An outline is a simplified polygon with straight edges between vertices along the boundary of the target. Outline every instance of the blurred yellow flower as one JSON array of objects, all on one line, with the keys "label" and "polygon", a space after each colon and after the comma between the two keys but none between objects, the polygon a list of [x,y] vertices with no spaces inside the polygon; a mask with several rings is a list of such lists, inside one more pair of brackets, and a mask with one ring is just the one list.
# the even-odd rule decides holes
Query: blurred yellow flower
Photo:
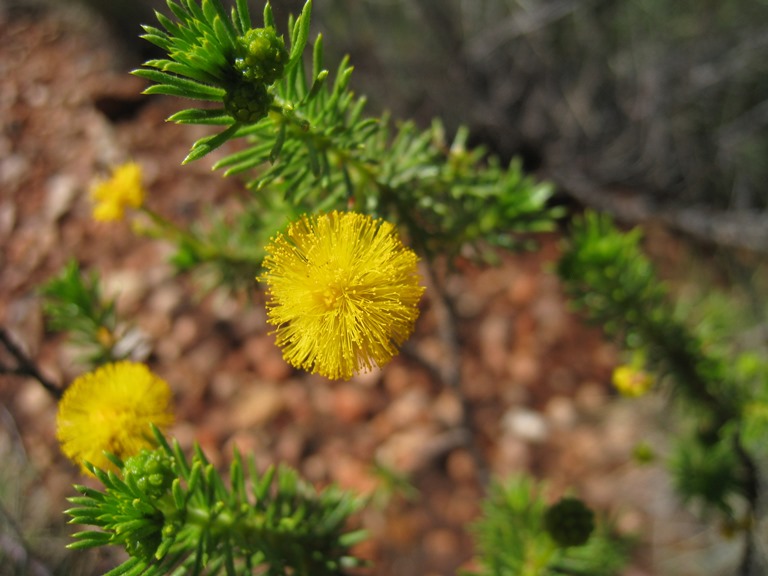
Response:
[{"label": "blurred yellow flower", "polygon": [[90,192],[91,198],[95,204],[93,210],[93,216],[95,220],[104,222],[117,221],[123,219],[126,208],[140,208],[144,202],[145,192],[142,183],[142,171],[140,165],[133,162],[129,162],[116,167],[109,179],[96,182],[92,187]]},{"label": "blurred yellow flower", "polygon": [[348,379],[355,373],[387,364],[412,332],[419,313],[418,303],[425,289],[419,284],[416,254],[401,243],[393,224],[358,213],[334,211],[330,213],[303,217],[289,226],[285,234],[278,234],[267,247],[264,262],[265,273],[258,279],[266,283],[268,322],[276,326],[276,341],[283,351],[283,357],[291,365],[333,379]]},{"label": "blurred yellow flower", "polygon": [[654,383],[654,378],[650,374],[634,365],[622,365],[615,368],[612,375],[612,382],[615,388],[623,395],[629,397],[638,397],[647,393],[652,387]]},{"label": "blurred yellow flower", "polygon": [[105,365],[93,371],[79,376],[66,390],[59,404],[57,419],[57,436],[64,454],[87,472],[84,463],[88,462],[100,468],[107,469],[114,468],[103,452],[108,452],[125,459],[140,452],[141,448],[154,448],[155,444],[151,434],[150,423],[162,428],[171,424],[173,420],[171,409],[172,392],[166,382],[154,374],[144,364],[125,361]]}]

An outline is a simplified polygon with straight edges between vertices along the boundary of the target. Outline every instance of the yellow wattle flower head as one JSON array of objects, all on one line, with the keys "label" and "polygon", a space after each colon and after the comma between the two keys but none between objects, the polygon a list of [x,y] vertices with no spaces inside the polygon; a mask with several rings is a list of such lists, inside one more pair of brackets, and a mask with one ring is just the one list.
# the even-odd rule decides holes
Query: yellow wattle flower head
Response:
[{"label": "yellow wattle flower head", "polygon": [[95,204],[93,210],[93,218],[98,221],[108,222],[122,220],[126,208],[140,208],[144,202],[145,192],[142,182],[142,171],[140,165],[134,162],[129,162],[116,167],[109,179],[96,182],[92,187],[90,193],[91,198]]},{"label": "yellow wattle flower head", "polygon": [[103,453],[108,452],[124,459],[139,453],[142,448],[156,448],[149,424],[162,428],[174,422],[171,410],[172,393],[168,384],[150,371],[145,364],[126,361],[107,364],[80,376],[68,387],[59,403],[57,419],[57,436],[64,454],[88,473],[84,465],[86,461],[102,469],[115,468]]},{"label": "yellow wattle flower head", "polygon": [[623,396],[632,397],[639,397],[647,393],[652,387],[654,383],[654,379],[652,375],[634,365],[622,365],[615,368],[612,375],[612,382],[614,386]]},{"label": "yellow wattle flower head", "polygon": [[293,366],[333,379],[348,379],[355,373],[386,364],[410,335],[419,313],[418,303],[425,289],[419,284],[416,254],[402,243],[393,224],[358,213],[334,211],[330,213],[302,217],[270,241],[263,264],[266,272],[258,279],[267,284],[267,321],[276,326],[276,342],[282,349],[284,359]]}]

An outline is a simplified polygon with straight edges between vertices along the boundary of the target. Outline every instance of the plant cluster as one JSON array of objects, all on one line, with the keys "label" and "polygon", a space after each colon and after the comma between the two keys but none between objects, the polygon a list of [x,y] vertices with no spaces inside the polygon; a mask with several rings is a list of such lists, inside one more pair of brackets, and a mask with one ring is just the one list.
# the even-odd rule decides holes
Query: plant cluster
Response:
[{"label": "plant cluster", "polygon": [[[147,26],[145,38],[168,51],[168,58],[150,61],[133,73],[156,83],[145,91],[206,101],[214,107],[184,109],[168,119],[178,123],[223,126],[223,131],[196,141],[184,162],[199,159],[233,139],[244,139],[246,145],[215,163],[214,169],[225,169],[226,175],[247,173],[248,188],[253,192],[242,216],[271,234],[304,213],[346,209],[377,215],[402,225],[420,253],[453,255],[468,244],[514,245],[514,233],[551,229],[553,212],[545,205],[553,189],[524,175],[518,162],[505,166],[479,149],[467,150],[467,131],[461,129],[450,144],[439,121],[423,132],[407,121],[392,128],[389,118],[364,115],[365,97],[356,97],[349,87],[352,68],[345,57],[332,75],[324,66],[323,38],[319,35],[312,47],[311,67],[305,69],[303,55],[308,42],[312,3],[308,1],[300,16],[289,23],[289,38],[285,49],[266,50],[267,59],[279,61],[267,76],[248,67],[259,58],[243,56],[243,44],[261,46],[268,35],[276,45],[283,47],[268,3],[263,13],[264,28],[251,29],[248,5],[241,0],[228,18],[218,2],[207,1],[198,6],[195,2],[168,3],[179,22],[157,15],[165,30]],[[235,109],[236,95],[246,87],[258,86],[265,109],[251,116]],[[245,40],[258,31],[260,42]]]},{"label": "plant cluster", "polygon": [[89,471],[102,482],[104,490],[75,486],[81,496],[69,498],[75,507],[67,511],[73,523],[101,527],[100,531],[90,530],[76,533],[73,549],[117,544],[125,548],[131,558],[109,572],[109,576],[177,574],[244,575],[257,572],[275,576],[298,575],[333,575],[360,563],[348,554],[350,547],[366,536],[360,531],[348,531],[346,521],[362,502],[349,494],[332,487],[319,492],[299,479],[294,471],[283,467],[271,468],[259,475],[253,462],[245,463],[237,451],[230,467],[228,486],[198,447],[189,461],[176,442],[171,446],[158,430],[154,429],[157,447],[154,451],[142,450],[124,461],[112,455],[111,460],[121,474],[87,465]]},{"label": "plant cluster", "polygon": [[73,343],[87,353],[85,359],[89,362],[97,364],[116,359],[120,356],[117,334],[118,326],[114,301],[108,300],[102,297],[101,288],[97,274],[83,275],[76,261],[71,261],[57,277],[50,280],[42,287],[40,292],[44,298],[44,312],[51,330],[68,332]]},{"label": "plant cluster", "polygon": [[[747,527],[760,516],[763,499],[760,488],[761,470],[760,463],[765,457],[764,440],[768,431],[764,408],[768,383],[768,366],[761,348],[738,346],[737,328],[743,331],[745,326],[714,326],[715,309],[710,308],[708,321],[691,325],[691,307],[677,306],[641,248],[641,230],[635,229],[626,233],[619,231],[608,216],[588,213],[575,221],[565,250],[558,264],[558,272],[575,307],[643,361],[647,367],[674,401],[682,417],[675,432],[677,444],[669,463],[677,490],[684,501],[698,504],[721,515],[725,524],[746,526],[747,552],[744,557],[744,573],[750,573],[755,534]],[[738,316],[734,301],[726,301],[718,315]]]},{"label": "plant cluster", "polygon": [[[246,0],[237,0],[229,13],[219,0],[167,0],[172,17],[157,13],[159,27],[145,26],[144,38],[164,50],[166,57],[151,60],[134,73],[154,83],[145,92],[198,100],[204,104],[172,114],[170,121],[220,127],[218,132],[195,141],[184,162],[197,161],[222,147],[225,155],[213,167],[245,176],[247,189],[239,213],[184,229],[154,212],[137,164],[119,168],[93,189],[94,217],[110,221],[131,215],[136,230],[176,244],[174,262],[181,271],[213,266],[223,286],[265,287],[267,315],[288,364],[335,379],[386,365],[413,332],[424,290],[418,266],[429,276],[432,302],[443,309],[440,329],[450,352],[458,351],[455,313],[434,268],[460,254],[492,259],[496,250],[526,247],[527,233],[553,229],[558,211],[550,207],[551,186],[524,175],[519,161],[505,166],[481,149],[468,147],[468,132],[462,128],[449,143],[438,120],[427,129],[364,114],[365,101],[348,88],[352,69],[344,58],[333,75],[324,67],[323,38],[317,37],[306,63],[312,0],[281,34],[267,3],[260,27],[254,27]],[[160,430],[171,423],[170,388],[147,365],[126,360],[134,351],[112,303],[102,298],[97,275],[85,276],[73,262],[42,289],[51,328],[69,332],[89,353],[85,360],[93,368],[67,387],[59,404],[58,433],[65,454],[102,484],[103,489],[77,485],[70,521],[94,527],[76,534],[73,548],[122,546],[130,557],[108,575],[207,574],[332,575],[362,565],[353,548],[366,534],[351,527],[363,501],[333,486],[317,491],[284,466],[261,471],[237,452],[227,473],[216,469],[196,445],[190,458]],[[668,386],[691,415],[680,431],[680,449],[672,464],[682,499],[703,502],[737,524],[734,497],[742,498],[753,516],[760,506],[757,463],[768,427],[768,364],[755,354],[737,351],[735,366],[725,349],[709,341],[713,333],[697,332],[679,318],[667,292],[639,247],[640,232],[620,233],[606,217],[589,214],[575,223],[557,269],[573,302],[633,354],[631,362],[613,375],[617,387],[628,396],[640,396],[654,386]],[[625,561],[628,545],[611,533],[610,524],[573,496],[548,504],[541,486],[523,478],[492,482],[476,527],[478,575],[616,575]],[[434,370],[456,394],[461,394],[459,354],[448,354],[447,369]],[[30,362],[3,339],[3,343],[31,376]]]},{"label": "plant cluster", "polygon": [[605,520],[596,525],[594,513],[579,499],[567,496],[550,505],[542,495],[546,487],[543,483],[536,484],[530,478],[517,477],[492,484],[484,502],[482,518],[475,523],[473,530],[476,537],[481,569],[467,576],[517,575],[522,576],[570,575],[609,576],[617,573],[625,565],[628,541],[618,539],[611,531],[610,523]]},{"label": "plant cluster", "polygon": [[[278,32],[268,3],[263,13],[263,27],[252,28],[247,2],[239,0],[229,15],[217,0],[168,1],[174,20],[158,13],[160,28],[145,25],[145,38],[165,50],[168,58],[151,60],[134,73],[155,83],[145,91],[206,101],[210,106],[185,109],[171,116],[173,122],[223,126],[219,133],[197,140],[184,162],[198,160],[233,139],[246,143],[216,163],[227,175],[248,172],[249,196],[233,229],[244,233],[223,235],[215,227],[182,229],[152,211],[145,195],[130,194],[141,189],[140,173],[126,186],[126,169],[119,168],[94,191],[95,217],[106,213],[123,215],[128,207],[150,218],[135,228],[178,244],[174,261],[182,271],[215,263],[222,281],[236,285],[245,273],[259,272],[259,282],[267,287],[268,311],[288,363],[338,379],[386,363],[412,332],[422,291],[415,263],[422,257],[430,266],[436,257],[452,257],[470,245],[477,254],[489,254],[488,246],[516,247],[515,233],[551,229],[555,212],[546,205],[552,188],[524,176],[518,162],[505,167],[481,150],[466,148],[467,132],[462,129],[448,146],[440,122],[421,132],[410,122],[391,129],[389,119],[364,116],[364,101],[349,90],[350,65],[343,59],[332,83],[323,65],[323,38],[314,41],[309,76],[302,57],[308,41],[311,0],[297,18],[290,21],[287,42]],[[69,389],[60,408],[60,430],[97,428],[105,438],[88,435],[91,451],[81,444],[67,453],[105,486],[103,491],[77,486],[82,495],[73,499],[72,522],[98,527],[77,534],[76,548],[121,544],[131,557],[109,574],[201,573],[336,574],[357,563],[348,549],[362,534],[344,531],[359,502],[334,488],[315,494],[285,467],[259,474],[253,465],[247,481],[239,454],[231,464],[229,487],[197,448],[191,462],[155,428],[154,440],[123,423],[165,425],[164,406],[154,406],[149,391],[131,401],[120,396],[123,386],[113,384],[141,365],[118,363],[99,367]],[[95,287],[80,280],[74,265],[44,288],[53,312],[66,310],[68,293],[87,290],[95,308],[102,299]],[[73,413],[71,390],[95,395],[84,416]],[[87,337],[99,332],[104,321],[97,317],[80,330]],[[97,316],[85,305],[70,310],[70,315]],[[542,530],[534,538],[544,538],[553,553],[560,546]],[[547,524],[554,533],[571,522],[552,520]],[[113,360],[104,346],[94,360]],[[143,439],[131,444],[117,429]],[[158,447],[154,452],[138,451],[147,442]],[[400,234],[415,248],[405,247]],[[586,541],[592,524],[579,540]]]}]

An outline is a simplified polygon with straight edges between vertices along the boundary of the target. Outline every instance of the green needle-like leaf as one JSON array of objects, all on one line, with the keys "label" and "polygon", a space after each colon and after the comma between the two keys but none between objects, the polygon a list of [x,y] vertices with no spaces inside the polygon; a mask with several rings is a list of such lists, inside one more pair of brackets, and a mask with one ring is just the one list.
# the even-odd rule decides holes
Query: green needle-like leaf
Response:
[{"label": "green needle-like leaf", "polygon": [[231,116],[222,109],[188,109],[177,112],[168,118],[169,121],[181,124],[221,125],[227,125],[231,124],[233,120]]},{"label": "green needle-like leaf", "polygon": [[303,54],[309,35],[310,18],[312,7],[312,0],[307,1],[299,17],[296,21],[291,37],[291,44],[289,61],[286,67],[287,70],[298,66],[302,58]]},{"label": "green needle-like leaf", "polygon": [[221,146],[226,143],[239,128],[239,124],[233,124],[221,133],[208,137],[202,139],[196,142],[194,146],[186,158],[181,162],[184,164],[200,159]]},{"label": "green needle-like leaf", "polygon": [[143,94],[163,94],[193,99],[216,101],[221,102],[226,91],[219,88],[156,70],[146,69],[139,69],[132,72],[135,75],[152,81],[157,83],[144,90]]}]

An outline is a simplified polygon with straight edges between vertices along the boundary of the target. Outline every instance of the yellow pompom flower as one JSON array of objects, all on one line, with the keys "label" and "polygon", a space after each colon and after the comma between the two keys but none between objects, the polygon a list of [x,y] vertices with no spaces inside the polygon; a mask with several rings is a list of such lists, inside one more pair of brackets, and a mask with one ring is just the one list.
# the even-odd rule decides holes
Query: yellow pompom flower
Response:
[{"label": "yellow pompom flower", "polygon": [[334,379],[348,379],[355,373],[385,365],[395,354],[412,332],[419,313],[418,304],[424,290],[419,281],[416,254],[402,243],[393,224],[358,213],[334,211],[330,213],[303,217],[290,225],[285,233],[278,234],[266,248],[265,272],[259,279],[267,285],[267,304],[268,322],[276,326],[276,342],[282,349],[284,359],[293,366]]},{"label": "yellow pompom flower", "polygon": [[144,448],[150,449],[156,447],[149,424],[162,428],[171,424],[173,420],[171,409],[172,393],[168,384],[150,371],[146,365],[128,361],[107,364],[80,376],[68,387],[59,403],[57,419],[57,436],[63,453],[86,472],[85,461],[104,469],[114,468],[103,452],[107,452],[124,459],[139,453]]},{"label": "yellow pompom flower", "polygon": [[126,208],[140,208],[144,202],[145,192],[142,183],[142,173],[140,165],[133,162],[129,162],[116,167],[109,179],[100,181],[94,184],[90,192],[91,198],[95,204],[93,210],[93,218],[98,221],[117,221],[123,219]]},{"label": "yellow pompom flower", "polygon": [[654,383],[654,379],[650,374],[634,365],[621,365],[614,369],[612,376],[612,381],[614,386],[623,396],[632,397],[639,397],[647,393],[652,387]]}]

